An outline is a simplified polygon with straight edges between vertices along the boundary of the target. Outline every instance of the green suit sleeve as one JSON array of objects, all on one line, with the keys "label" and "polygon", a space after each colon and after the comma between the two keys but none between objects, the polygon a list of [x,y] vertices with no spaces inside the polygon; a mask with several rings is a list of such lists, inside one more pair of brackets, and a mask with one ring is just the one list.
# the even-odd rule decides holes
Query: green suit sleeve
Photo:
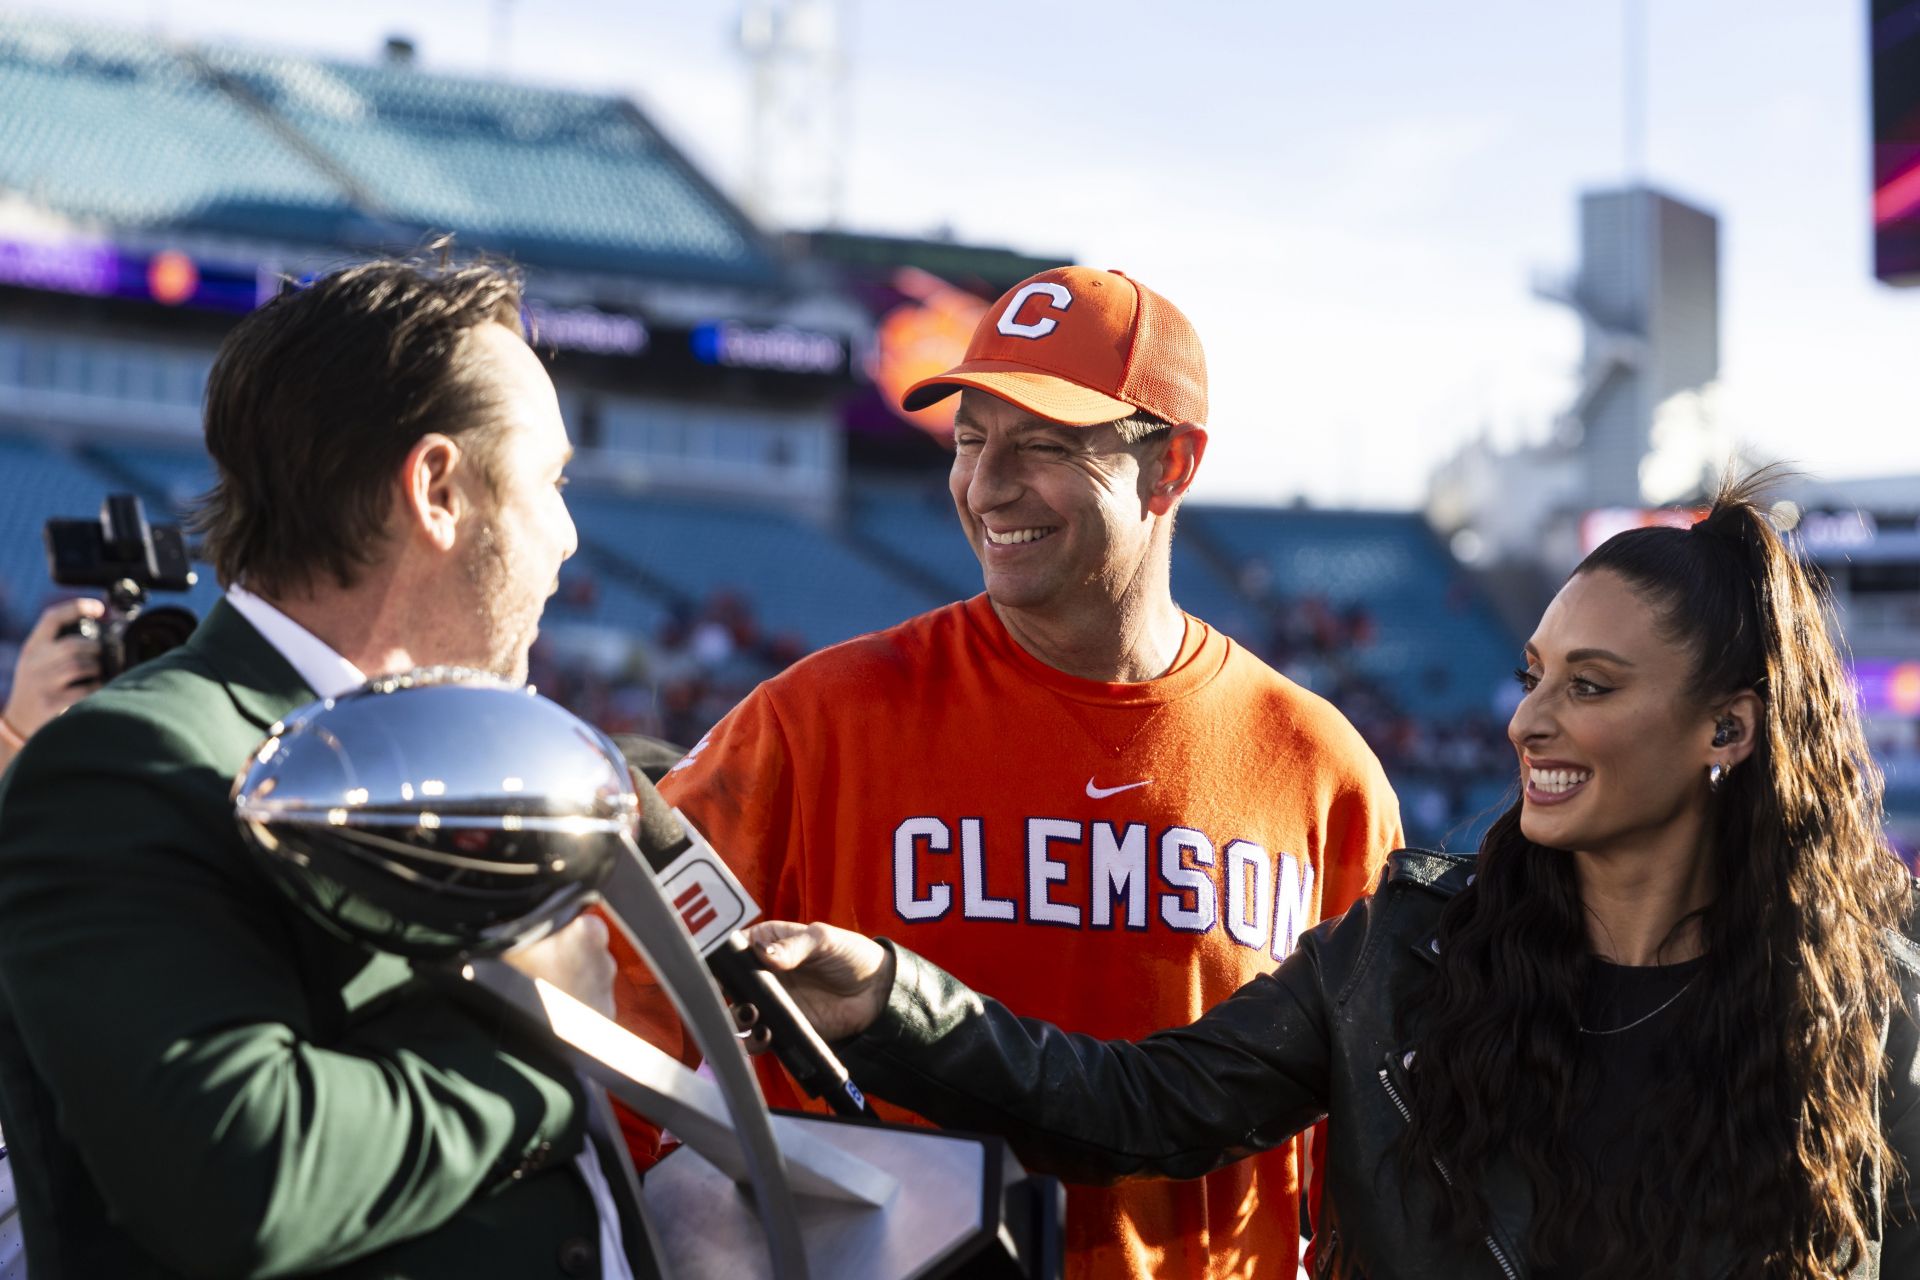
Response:
[{"label": "green suit sleeve", "polygon": [[79,1152],[110,1211],[139,1243],[167,1266],[191,1274],[274,1276],[324,1269],[436,1229],[542,1143],[564,1152],[580,1145],[582,1103],[569,1074],[557,1063],[514,1051],[474,1014],[425,993],[400,996],[377,1015],[349,1025],[340,1019],[340,973],[315,972],[317,957],[350,967],[355,954],[343,944],[297,940],[301,930],[244,852],[230,817],[229,774],[202,762],[222,757],[187,730],[114,702],[110,692],[49,724],[16,762],[0,807],[0,985],[35,1073],[53,1095],[58,1127]]}]

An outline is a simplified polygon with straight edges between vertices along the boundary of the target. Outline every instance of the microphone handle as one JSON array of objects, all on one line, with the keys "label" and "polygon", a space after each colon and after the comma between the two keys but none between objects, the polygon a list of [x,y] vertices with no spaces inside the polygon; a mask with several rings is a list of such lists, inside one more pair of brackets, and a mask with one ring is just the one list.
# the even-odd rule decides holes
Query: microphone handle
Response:
[{"label": "microphone handle", "polygon": [[824,1099],[835,1114],[862,1118],[869,1114],[865,1098],[845,1068],[800,1009],[775,973],[768,969],[740,931],[735,930],[707,958],[708,966],[731,1001],[756,1009],[760,1025],[769,1031],[772,1051],[798,1084],[811,1096]]}]

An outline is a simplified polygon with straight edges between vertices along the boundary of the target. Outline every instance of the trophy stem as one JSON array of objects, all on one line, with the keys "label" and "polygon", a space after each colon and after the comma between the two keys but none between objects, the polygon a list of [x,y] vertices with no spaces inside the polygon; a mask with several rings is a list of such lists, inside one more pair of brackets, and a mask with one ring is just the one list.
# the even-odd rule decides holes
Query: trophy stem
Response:
[{"label": "trophy stem", "polygon": [[629,833],[619,835],[623,855],[600,889],[611,916],[653,971],[686,1024],[720,1088],[749,1169],[754,1199],[764,1228],[776,1280],[806,1280],[808,1269],[799,1218],[786,1164],[773,1134],[770,1115],[746,1055],[734,1034],[725,999],[672,908],[663,895],[641,851]]},{"label": "trophy stem", "polygon": [[[475,960],[461,970],[457,992],[464,1000],[513,1013],[528,1031],[550,1037],[579,1075],[664,1129],[740,1186],[751,1188],[751,1175],[718,1085],[545,981],[530,978],[500,960]],[[885,1206],[895,1192],[897,1179],[794,1124],[791,1117],[776,1115],[771,1118],[795,1196],[866,1208]]]}]

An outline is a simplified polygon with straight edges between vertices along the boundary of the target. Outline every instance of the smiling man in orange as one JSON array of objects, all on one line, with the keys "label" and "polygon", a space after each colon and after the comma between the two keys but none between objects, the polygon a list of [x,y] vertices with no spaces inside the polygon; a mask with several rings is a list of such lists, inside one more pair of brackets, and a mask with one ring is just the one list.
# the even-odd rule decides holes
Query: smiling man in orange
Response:
[{"label": "smiling man in orange", "polygon": [[[960,365],[907,390],[908,410],[960,393],[950,487],[961,527],[982,564],[985,593],[813,655],[751,693],[672,771],[660,789],[704,830],[770,918],[817,919],[896,938],[1017,1010],[1102,1037],[1135,1036],[1188,1021],[1285,956],[1302,930],[1363,894],[1400,832],[1396,802],[1375,758],[1340,713],[1177,605],[1169,578],[1174,519],[1206,453],[1206,373],[1198,336],[1173,304],[1123,274],[1075,267],[1046,271],[1015,287],[986,312]],[[1194,1181],[1069,1190],[1069,1276],[1294,1277],[1297,1164],[1284,1149]],[[798,1106],[798,1093],[766,1062],[770,1101]]]}]

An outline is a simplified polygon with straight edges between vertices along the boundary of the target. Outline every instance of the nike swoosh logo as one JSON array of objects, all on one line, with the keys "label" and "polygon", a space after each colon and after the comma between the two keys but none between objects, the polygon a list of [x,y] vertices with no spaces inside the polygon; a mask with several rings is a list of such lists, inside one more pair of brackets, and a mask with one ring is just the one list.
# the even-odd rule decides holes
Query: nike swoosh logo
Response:
[{"label": "nike swoosh logo", "polygon": [[1090,777],[1086,785],[1086,795],[1093,799],[1103,799],[1119,793],[1146,786],[1151,783],[1152,779],[1143,780],[1138,782],[1107,788],[1096,787],[1094,778]]}]

